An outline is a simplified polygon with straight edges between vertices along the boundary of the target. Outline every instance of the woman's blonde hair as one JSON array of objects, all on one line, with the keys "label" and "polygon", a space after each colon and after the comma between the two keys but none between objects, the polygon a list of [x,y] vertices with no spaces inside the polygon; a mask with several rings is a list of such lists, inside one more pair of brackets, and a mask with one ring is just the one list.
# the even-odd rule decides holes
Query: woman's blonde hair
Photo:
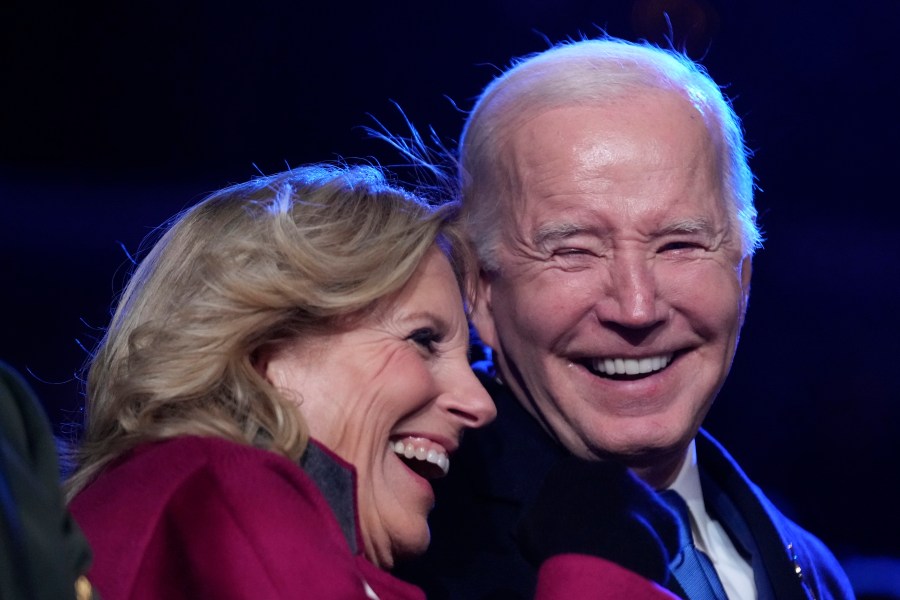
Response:
[{"label": "woman's blonde hair", "polygon": [[141,443],[183,435],[217,436],[271,450],[297,460],[304,451],[308,438],[302,418],[254,368],[253,354],[264,345],[345,324],[373,309],[377,302],[403,287],[430,248],[437,242],[451,260],[465,298],[472,294],[472,259],[456,228],[456,206],[450,203],[436,209],[410,193],[390,185],[375,167],[344,167],[316,165],[260,178],[219,191],[174,218],[132,275],[88,369],[85,437],[75,458],[77,468],[67,484],[70,498],[114,459]]}]

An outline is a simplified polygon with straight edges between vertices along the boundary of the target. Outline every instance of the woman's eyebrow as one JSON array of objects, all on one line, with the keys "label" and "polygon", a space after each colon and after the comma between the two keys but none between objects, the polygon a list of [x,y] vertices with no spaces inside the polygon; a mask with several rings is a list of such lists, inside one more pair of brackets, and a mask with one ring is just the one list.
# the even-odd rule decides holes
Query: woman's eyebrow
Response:
[{"label": "woman's eyebrow", "polygon": [[426,309],[424,310],[417,310],[403,315],[404,320],[409,321],[429,321],[437,328],[446,332],[449,328],[449,324],[445,318],[431,310]]}]

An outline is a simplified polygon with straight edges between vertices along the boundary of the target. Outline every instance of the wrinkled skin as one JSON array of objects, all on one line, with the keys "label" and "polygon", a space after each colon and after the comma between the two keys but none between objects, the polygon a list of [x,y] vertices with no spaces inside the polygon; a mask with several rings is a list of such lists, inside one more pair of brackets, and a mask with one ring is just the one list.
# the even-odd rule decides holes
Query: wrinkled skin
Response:
[{"label": "wrinkled skin", "polygon": [[436,247],[424,258],[415,275],[395,297],[388,299],[380,309],[351,329],[298,339],[270,350],[259,365],[269,380],[295,402],[313,437],[356,468],[360,524],[367,557],[382,568],[392,568],[397,558],[424,553],[430,540],[427,518],[435,500],[428,478],[413,470],[390,448],[393,441],[406,439],[449,454],[457,448],[464,429],[483,426],[497,414],[490,397],[474,376],[467,362],[468,329],[460,292],[448,260]]},{"label": "wrinkled skin", "polygon": [[[494,349],[500,376],[545,428],[577,456],[620,459],[653,486],[662,487],[672,479],[730,369],[744,317],[750,285],[751,259],[742,253],[739,235],[725,208],[716,152],[702,115],[676,92],[646,91],[640,96],[601,106],[571,106],[544,111],[511,133],[503,149],[510,180],[517,184],[507,199],[497,255],[499,270],[482,274],[474,322],[483,340]],[[643,374],[610,377],[596,370],[597,362],[633,359],[651,363],[670,360],[667,367]]]}]

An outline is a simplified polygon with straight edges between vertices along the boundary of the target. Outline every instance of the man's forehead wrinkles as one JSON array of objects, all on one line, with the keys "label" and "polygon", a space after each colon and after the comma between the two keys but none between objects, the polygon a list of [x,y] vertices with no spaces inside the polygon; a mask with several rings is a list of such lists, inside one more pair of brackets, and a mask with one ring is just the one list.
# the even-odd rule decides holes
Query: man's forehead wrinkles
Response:
[{"label": "man's forehead wrinkles", "polygon": [[615,186],[622,179],[617,179],[612,169],[573,167],[562,161],[543,160],[538,164],[520,170],[518,174],[523,193],[540,198],[549,198],[560,194],[595,193]]}]

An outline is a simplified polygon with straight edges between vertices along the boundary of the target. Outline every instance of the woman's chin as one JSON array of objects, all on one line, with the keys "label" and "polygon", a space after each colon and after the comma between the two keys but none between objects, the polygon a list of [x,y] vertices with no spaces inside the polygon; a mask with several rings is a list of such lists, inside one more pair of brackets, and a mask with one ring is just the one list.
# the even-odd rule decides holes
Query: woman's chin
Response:
[{"label": "woman's chin", "polygon": [[423,533],[413,536],[407,536],[400,542],[394,544],[390,558],[391,564],[388,565],[382,564],[382,568],[390,569],[397,565],[410,561],[424,554],[427,550],[430,544],[430,532],[426,524]]}]

